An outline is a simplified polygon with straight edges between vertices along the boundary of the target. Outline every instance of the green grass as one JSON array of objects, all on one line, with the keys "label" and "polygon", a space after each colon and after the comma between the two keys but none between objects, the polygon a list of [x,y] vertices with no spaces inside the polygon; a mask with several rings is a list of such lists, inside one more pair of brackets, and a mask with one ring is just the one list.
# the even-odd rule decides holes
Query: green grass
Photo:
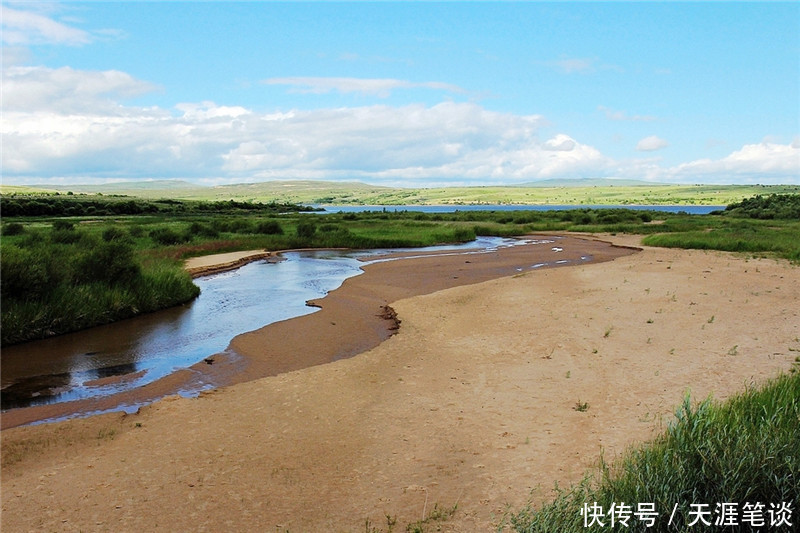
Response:
[{"label": "green grass", "polygon": [[[133,238],[115,226],[106,224],[82,228],[65,229],[28,227],[21,234],[2,238],[0,258],[2,279],[2,344],[6,345],[45,337],[111,322],[184,303],[194,298],[200,292],[178,261],[155,257],[138,258]],[[111,226],[116,231],[106,233]]]},{"label": "green grass", "polygon": [[773,254],[796,262],[800,261],[800,221],[766,221],[747,219],[734,220],[722,219],[699,230],[695,228],[647,236],[643,241],[644,245],[693,249],[707,249],[756,254]]},{"label": "green grass", "polygon": [[65,192],[128,195],[151,199],[165,198],[210,201],[224,200],[305,203],[341,205],[529,204],[600,205],[725,205],[756,195],[800,192],[800,185],[681,185],[613,180],[565,180],[561,183],[549,181],[518,186],[488,186],[429,188],[395,188],[370,185],[356,182],[344,183],[316,181],[276,181],[207,187],[174,180],[151,182],[135,182],[95,185],[52,186],[48,188]]},{"label": "green grass", "polygon": [[206,205],[194,202],[185,212],[149,213],[110,216],[4,217],[0,252],[3,296],[2,319],[2,344],[15,343],[84,328],[187,302],[198,292],[182,269],[182,260],[194,256],[251,249],[340,248],[356,249],[414,247],[470,241],[477,235],[515,236],[540,231],[632,233],[645,235],[644,245],[723,250],[778,257],[800,263],[800,221],[793,219],[755,219],[747,215],[772,216],[776,213],[792,214],[797,195],[753,201],[721,214],[700,215],[619,209],[578,209],[562,211],[463,211],[439,213],[376,211],[312,215],[295,212],[278,214],[268,205],[252,209],[224,202]]},{"label": "green grass", "polygon": [[[504,523],[519,532],[634,531],[667,532],[695,531],[687,526],[691,504],[710,504],[712,513],[716,502],[735,502],[741,507],[748,502],[765,504],[764,516],[768,523],[767,510],[771,504],[790,503],[794,509],[793,523],[798,524],[797,498],[800,493],[800,440],[797,435],[800,424],[800,373],[794,372],[779,377],[758,388],[751,388],[723,403],[713,402],[710,398],[694,406],[688,396],[675,414],[675,420],[661,436],[646,444],[629,449],[619,460],[610,465],[601,460],[598,468],[579,483],[559,491],[555,501],[538,508],[531,505],[507,517]],[[627,527],[604,527],[585,528],[581,509],[595,502],[607,512],[612,503],[632,505],[635,511],[638,503],[654,503],[658,515],[655,527],[647,529],[634,516]],[[734,528],[710,527],[702,531],[749,531],[747,527]],[[671,527],[668,523],[676,503],[678,508]]]}]

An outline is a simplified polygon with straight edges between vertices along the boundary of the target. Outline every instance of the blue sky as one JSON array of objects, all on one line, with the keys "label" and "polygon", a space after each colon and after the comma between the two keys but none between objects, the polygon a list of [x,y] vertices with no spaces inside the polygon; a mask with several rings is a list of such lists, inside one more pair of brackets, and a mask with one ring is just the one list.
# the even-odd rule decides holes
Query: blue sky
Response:
[{"label": "blue sky", "polygon": [[515,184],[545,179],[620,178],[681,183],[800,183],[800,4],[793,2],[610,3],[480,2],[279,3],[275,2],[4,2],[2,6],[3,71],[2,172],[3,183],[72,183],[115,180],[179,178],[210,184],[286,179],[318,179],[416,186]]}]

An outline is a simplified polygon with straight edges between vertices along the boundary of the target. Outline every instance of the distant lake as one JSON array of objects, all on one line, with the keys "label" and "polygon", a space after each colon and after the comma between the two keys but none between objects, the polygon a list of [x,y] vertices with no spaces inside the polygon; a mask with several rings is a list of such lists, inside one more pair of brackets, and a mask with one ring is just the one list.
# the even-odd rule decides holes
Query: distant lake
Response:
[{"label": "distant lake", "polygon": [[512,204],[492,205],[485,205],[373,205],[369,206],[363,205],[312,205],[312,207],[325,209],[318,214],[341,213],[357,213],[369,211],[381,211],[394,212],[411,211],[427,213],[450,213],[460,211],[514,211],[518,210],[537,211],[567,210],[588,208],[595,209],[623,209],[660,211],[674,213],[682,212],[700,215],[710,213],[717,210],[724,210],[726,206],[692,205],[560,205],[516,205]]}]

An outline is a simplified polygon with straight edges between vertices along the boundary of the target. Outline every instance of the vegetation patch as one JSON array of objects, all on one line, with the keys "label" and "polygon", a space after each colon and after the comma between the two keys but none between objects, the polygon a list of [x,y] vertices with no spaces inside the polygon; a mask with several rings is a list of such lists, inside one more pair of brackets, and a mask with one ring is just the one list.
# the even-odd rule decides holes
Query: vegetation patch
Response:
[{"label": "vegetation patch", "polygon": [[646,245],[721,250],[779,257],[800,263],[800,220],[796,216],[799,194],[759,196],[708,216],[626,209],[513,210],[459,211],[444,213],[381,210],[320,215],[304,214],[305,207],[273,201],[266,203],[220,200],[209,202],[76,194],[16,194],[0,197],[3,213],[0,274],[2,278],[2,341],[4,345],[72,331],[183,303],[199,293],[183,270],[181,261],[192,256],[253,249],[334,248],[362,249],[416,247],[472,241],[476,236],[514,236],[543,231],[568,231],[642,234]]},{"label": "vegetation patch", "polygon": [[[795,512],[788,520],[797,525],[797,496],[800,492],[800,442],[797,437],[800,420],[800,373],[794,372],[780,376],[760,388],[752,388],[722,404],[708,399],[694,406],[687,396],[665,433],[649,443],[629,450],[611,466],[601,460],[597,470],[589,474],[579,483],[563,490],[556,488],[557,496],[553,502],[537,508],[532,505],[506,517],[504,524],[520,532],[639,531],[668,532],[691,530],[693,504],[708,504],[709,514],[703,518],[713,523],[703,531],[739,531],[762,530],[743,520],[747,511],[745,504],[761,503],[765,522],[769,524],[768,510],[775,512],[783,502],[790,504]],[[611,528],[609,518],[602,517],[603,528],[596,521],[593,528],[586,528],[587,509],[604,512],[623,503],[637,510],[637,503],[653,504],[657,515],[651,528],[632,516],[627,528],[618,523]],[[715,503],[735,502],[738,527],[715,525]]]}]

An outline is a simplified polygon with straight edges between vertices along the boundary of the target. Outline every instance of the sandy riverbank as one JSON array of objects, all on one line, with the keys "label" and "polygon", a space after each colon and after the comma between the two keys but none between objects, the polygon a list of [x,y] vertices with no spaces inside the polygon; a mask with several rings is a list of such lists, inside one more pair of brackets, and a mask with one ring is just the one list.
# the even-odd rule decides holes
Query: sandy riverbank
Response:
[{"label": "sandy riverbank", "polygon": [[[395,261],[364,266],[365,274],[348,279],[340,288],[310,303],[321,308],[320,312],[267,326],[235,338],[227,350],[218,354],[209,354],[212,366],[203,361],[151,383],[113,395],[6,411],[0,420],[0,428],[5,429],[37,421],[64,418],[77,413],[98,413],[125,406],[129,412],[139,406],[174,393],[230,385],[343,359],[375,347],[397,330],[393,311],[385,306],[396,300],[456,286],[475,283],[528,270],[535,264],[546,268],[565,264],[585,262],[582,258],[590,257],[593,262],[606,261],[633,251],[601,241],[565,236],[547,236],[538,244],[500,249],[494,252],[463,256],[448,252],[430,253],[412,261]],[[256,251],[212,255],[190,259],[185,266],[195,275],[218,272],[255,260],[281,261],[281,252]],[[395,253],[392,257],[403,257],[410,254]],[[122,376],[111,379],[126,379]]]},{"label": "sandy riverbank", "polygon": [[[695,397],[723,397],[789,368],[800,345],[800,270],[778,260],[748,260],[726,253],[649,249],[608,262],[534,271],[466,285],[408,298],[400,287],[385,294],[402,323],[398,334],[357,356],[232,386],[192,399],[166,399],[129,416],[111,415],[42,426],[16,428],[2,432],[2,527],[11,531],[44,530],[208,531],[233,530],[363,531],[365,518],[380,526],[386,514],[397,515],[401,529],[434,505],[459,506],[456,515],[442,526],[449,531],[488,531],[508,505],[518,508],[536,487],[542,487],[535,497],[546,497],[554,482],[576,480],[604,449],[608,458],[631,442],[648,438],[690,389]],[[237,339],[233,344],[262,369],[277,364],[274,347],[288,344],[287,330],[272,327]],[[326,316],[327,300],[316,320],[297,327],[308,336],[326,326],[338,332],[338,316],[357,303],[345,299]],[[422,271],[443,269],[451,276],[463,276],[474,262],[457,265],[436,257],[423,269],[408,268],[400,280],[414,284]],[[404,263],[378,264],[374,277],[390,287],[388,273]],[[584,413],[572,409],[579,400],[590,406]],[[635,244],[635,239],[614,237],[616,243]],[[367,282],[351,298],[371,289]]]}]

